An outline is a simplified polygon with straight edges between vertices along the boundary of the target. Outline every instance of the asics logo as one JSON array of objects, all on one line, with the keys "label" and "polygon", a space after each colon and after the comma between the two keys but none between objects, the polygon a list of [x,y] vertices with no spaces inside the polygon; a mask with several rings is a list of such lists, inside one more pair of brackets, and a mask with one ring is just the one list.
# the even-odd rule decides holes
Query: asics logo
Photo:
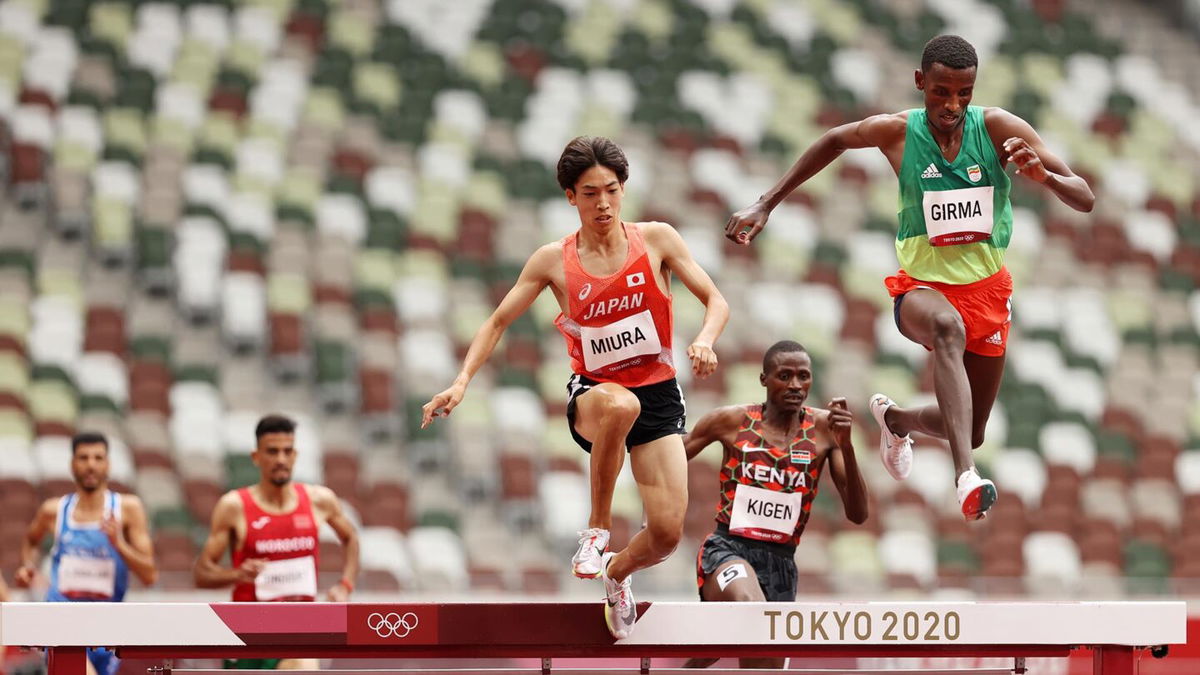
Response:
[{"label": "asics logo", "polygon": [[578,298],[580,301],[585,300],[589,296],[593,286],[589,283],[585,283],[578,294]]},{"label": "asics logo", "polygon": [[381,638],[393,637],[403,638],[408,636],[417,626],[419,622],[417,615],[411,611],[401,615],[395,612],[384,613],[374,612],[367,617],[367,627],[375,632]]}]

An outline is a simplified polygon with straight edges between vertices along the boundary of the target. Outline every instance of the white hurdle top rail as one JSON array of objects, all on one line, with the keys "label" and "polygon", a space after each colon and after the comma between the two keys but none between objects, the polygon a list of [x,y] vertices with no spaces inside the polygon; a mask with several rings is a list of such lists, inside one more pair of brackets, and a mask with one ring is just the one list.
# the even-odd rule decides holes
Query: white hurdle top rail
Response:
[{"label": "white hurdle top rail", "polygon": [[1065,656],[1073,647],[1094,647],[1096,675],[1133,675],[1136,650],[1186,642],[1187,611],[1185,602],[887,602],[707,603],[639,603],[639,618],[632,637],[615,641],[606,631],[601,603],[7,603],[0,605],[0,644],[50,648],[50,675],[81,675],[85,646],[115,647],[120,655],[134,658],[303,657],[330,658],[470,658],[539,657],[547,665],[551,657],[642,657],[714,656],[729,657],[766,656],[817,657],[876,656]]}]

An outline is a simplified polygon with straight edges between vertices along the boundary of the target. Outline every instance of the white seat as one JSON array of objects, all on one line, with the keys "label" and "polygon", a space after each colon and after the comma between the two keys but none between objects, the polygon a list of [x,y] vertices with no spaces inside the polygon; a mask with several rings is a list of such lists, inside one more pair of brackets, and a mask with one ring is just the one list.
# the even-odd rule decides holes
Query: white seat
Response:
[{"label": "white seat", "polygon": [[1177,456],[1175,462],[1175,475],[1180,491],[1184,494],[1188,495],[1200,493],[1200,451],[1190,450]]},{"label": "white seat", "polygon": [[228,208],[228,218],[230,229],[234,232],[249,234],[262,242],[270,241],[275,229],[275,216],[273,206],[269,200],[261,195],[254,193],[240,192],[234,194]]},{"label": "white seat", "polygon": [[1010,492],[1019,496],[1029,510],[1039,507],[1047,479],[1046,467],[1041,457],[1033,450],[1012,448],[998,453],[992,464],[994,477],[997,485],[1001,492]]},{"label": "white seat", "polygon": [[184,219],[176,229],[176,246],[173,258],[177,276],[177,301],[184,312],[205,314],[215,311],[219,298],[227,245],[222,228],[212,219],[205,217],[190,217]]},{"label": "white seat", "polygon": [[52,119],[46,108],[40,105],[24,104],[18,106],[12,115],[11,126],[13,137],[16,141],[35,145],[46,151],[53,149],[55,137],[55,131]]},{"label": "white seat", "polygon": [[266,328],[266,290],[262,277],[252,272],[231,272],[224,276],[222,283],[222,330],[226,338],[236,344],[257,348],[262,346],[265,340]]},{"label": "white seat", "polygon": [[538,490],[545,532],[551,540],[571,543],[577,539],[577,532],[588,519],[589,509],[586,500],[579,499],[580,495],[589,493],[588,478],[581,473],[558,471],[544,473],[539,479]]},{"label": "white seat", "polygon": [[1045,286],[1022,287],[1020,299],[1020,312],[1014,312],[1014,321],[1025,331],[1041,329],[1050,330],[1058,330],[1063,323],[1061,314],[1060,295],[1058,289]]},{"label": "white seat", "polygon": [[82,394],[94,394],[104,396],[122,408],[127,404],[129,381],[124,360],[115,354],[104,352],[85,352],[77,362],[74,373],[75,383]]},{"label": "white seat", "polygon": [[34,42],[39,33],[39,17],[34,11],[35,5],[20,3],[9,2],[0,4],[0,31],[24,43]]},{"label": "white seat", "polygon": [[1082,563],[1079,551],[1075,543],[1068,535],[1058,532],[1037,531],[1029,534],[1022,543],[1022,549],[1026,570],[1025,577],[1028,589],[1036,594],[1048,594],[1061,596],[1065,592],[1069,593],[1077,587],[1082,577]]},{"label": "white seat", "polygon": [[1080,475],[1086,475],[1091,472],[1095,464],[1097,453],[1093,436],[1085,426],[1071,422],[1051,422],[1042,427],[1039,433],[1039,444],[1042,455],[1047,463],[1069,466]]},{"label": "white seat", "polygon": [[214,165],[205,164],[187,166],[183,178],[184,193],[187,201],[197,204],[207,206],[224,215],[230,199],[230,186],[224,169]]},{"label": "white seat", "polygon": [[98,155],[103,147],[103,132],[95,110],[85,106],[65,106],[60,111],[58,117],[58,134],[61,139],[77,143],[91,152]]},{"label": "white seat", "polygon": [[364,189],[367,201],[372,207],[389,209],[400,215],[409,215],[416,204],[415,182],[410,172],[400,167],[381,166],[373,169],[366,175]]},{"label": "white seat", "polygon": [[545,409],[539,396],[535,391],[522,387],[498,387],[491,392],[492,413],[497,428],[509,448],[518,450],[525,449],[532,452],[544,432],[546,421]]},{"label": "white seat", "polygon": [[414,330],[403,334],[400,338],[399,351],[405,380],[409,385],[411,395],[421,396],[435,394],[440,391],[453,379],[458,367],[452,342],[445,333],[437,330]]},{"label": "white seat", "polygon": [[72,76],[77,64],[78,52],[74,36],[65,28],[54,26],[43,26],[38,32],[38,36],[22,66],[24,83],[28,86],[47,92],[56,101],[64,101],[69,90]]},{"label": "white seat", "polygon": [[62,436],[40,436],[34,442],[32,448],[32,454],[37,463],[39,473],[44,480],[74,480],[71,471],[72,451],[70,438]]},{"label": "white seat", "polygon": [[362,529],[360,538],[362,565],[364,569],[380,569],[390,571],[400,581],[402,586],[407,588],[413,585],[416,576],[404,535],[393,527],[370,526]]},{"label": "white seat", "polygon": [[262,181],[268,185],[275,186],[282,180],[284,173],[283,157],[274,142],[260,138],[248,138],[241,142],[236,151],[236,165],[238,175],[249,177]]},{"label": "white seat", "polygon": [[624,119],[631,115],[636,105],[638,96],[636,88],[629,74],[623,71],[612,69],[593,69],[587,73],[584,85],[591,100],[603,105]]},{"label": "white seat", "polygon": [[439,279],[411,277],[396,280],[392,288],[393,297],[399,316],[404,323],[422,327],[432,327],[442,325],[449,308],[446,284]]},{"label": "white seat", "polygon": [[242,5],[235,10],[234,21],[234,35],[238,41],[255,44],[259,47],[264,54],[274,53],[277,49],[281,35],[280,23],[266,6]]},{"label": "white seat", "polygon": [[1083,513],[1089,517],[1098,517],[1112,521],[1121,529],[1131,524],[1131,511],[1126,492],[1123,485],[1112,479],[1085,481],[1082,486],[1080,499]]},{"label": "white seat", "polygon": [[469,584],[469,578],[463,545],[457,534],[448,528],[432,526],[412,528],[408,536],[408,542],[418,583],[424,590],[451,591],[466,590]]},{"label": "white seat", "polygon": [[157,112],[162,118],[180,121],[190,130],[197,130],[203,122],[207,112],[205,102],[194,86],[181,82],[165,82],[156,89],[155,95]]},{"label": "white seat", "polygon": [[205,43],[219,53],[223,53],[230,41],[230,32],[229,21],[226,9],[220,5],[199,4],[189,6],[186,11],[186,24],[189,37]]},{"label": "white seat", "polygon": [[465,188],[471,176],[470,160],[463,149],[459,146],[441,142],[432,142],[424,145],[418,153],[418,166],[423,178],[443,183],[453,188]]},{"label": "white seat", "polygon": [[64,296],[49,296],[43,295],[35,299],[31,309],[32,327],[27,338],[30,362],[59,365],[70,373],[81,352],[83,340],[83,321],[78,307],[72,299]]},{"label": "white seat", "polygon": [[129,163],[121,161],[107,161],[96,164],[92,173],[93,188],[96,196],[115,199],[131,206],[139,197],[141,185],[141,177],[139,171]]},{"label": "white seat", "polygon": [[249,108],[254,119],[262,120],[290,132],[299,121],[308,88],[306,67],[296,61],[278,60],[267,63],[261,70],[259,83],[249,95]]},{"label": "white seat", "polygon": [[[954,499],[955,479],[953,461],[948,453],[939,448],[921,447],[914,447],[913,460],[914,469],[908,479],[909,485],[923,497],[927,505],[935,509]],[[879,464],[873,455],[869,461]]]},{"label": "white seat", "polygon": [[37,483],[40,479],[39,465],[32,451],[30,443],[24,439],[3,437],[0,440],[0,478],[12,478],[21,479],[31,484]]},{"label": "white seat", "polygon": [[1135,482],[1130,491],[1130,502],[1135,516],[1160,522],[1170,531],[1176,531],[1181,521],[1181,507],[1176,482],[1159,479],[1143,479]]},{"label": "white seat", "polygon": [[486,128],[488,117],[487,111],[478,94],[464,90],[444,90],[435,97],[433,104],[434,113],[437,119],[446,123],[460,132],[473,143],[478,141]]},{"label": "white seat", "polygon": [[339,237],[357,247],[365,240],[367,231],[367,218],[361,201],[355,196],[344,194],[328,194],[318,200],[315,211],[315,216],[318,230],[322,235]]},{"label": "white seat", "polygon": [[122,438],[114,434],[105,434],[108,442],[109,472],[110,479],[125,485],[133,485],[136,474],[132,453],[128,446]]},{"label": "white seat", "polygon": [[181,456],[193,453],[215,458],[224,457],[224,446],[219,431],[222,427],[223,408],[218,390],[207,382],[180,382],[172,385],[169,395],[172,412],[169,427],[173,447],[177,455]]},{"label": "white seat", "polygon": [[1132,211],[1123,223],[1125,234],[1132,248],[1150,253],[1161,264],[1166,264],[1177,247],[1178,237],[1176,227],[1171,218],[1159,211]]},{"label": "white seat", "polygon": [[936,578],[937,570],[937,558],[934,543],[928,535],[911,530],[885,532],[880,538],[878,544],[879,555],[885,571],[890,574],[905,574],[912,575],[923,585],[931,584]]},{"label": "white seat", "polygon": [[859,101],[868,102],[876,100],[883,75],[879,64],[874,54],[864,49],[844,48],[833,52],[830,63],[832,78],[843,87],[853,93]]},{"label": "white seat", "polygon": [[1062,409],[1080,413],[1089,420],[1098,421],[1104,409],[1106,398],[1104,381],[1094,370],[1087,368],[1069,368],[1063,373],[1048,388],[1057,405]]}]

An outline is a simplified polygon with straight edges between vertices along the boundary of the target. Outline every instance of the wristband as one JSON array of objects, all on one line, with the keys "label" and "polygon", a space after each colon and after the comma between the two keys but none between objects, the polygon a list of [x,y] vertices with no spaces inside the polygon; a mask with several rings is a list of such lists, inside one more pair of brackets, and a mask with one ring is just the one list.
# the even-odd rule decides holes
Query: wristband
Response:
[{"label": "wristband", "polygon": [[353,593],[355,589],[353,582],[343,577],[344,578],[339,579],[338,584],[342,586],[346,589],[348,593]]}]

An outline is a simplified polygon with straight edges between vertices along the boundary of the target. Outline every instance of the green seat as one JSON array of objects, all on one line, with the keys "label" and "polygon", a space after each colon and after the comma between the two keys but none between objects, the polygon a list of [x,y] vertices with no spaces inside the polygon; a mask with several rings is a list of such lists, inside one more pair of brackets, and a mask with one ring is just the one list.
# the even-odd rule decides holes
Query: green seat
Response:
[{"label": "green seat", "polygon": [[318,340],[314,347],[316,370],[316,379],[319,384],[343,383],[349,381],[350,350],[347,344],[330,340]]},{"label": "green seat", "polygon": [[231,453],[225,455],[224,459],[227,479],[227,489],[233,489],[257,483],[260,478],[260,471],[253,463],[248,454],[235,454]]},{"label": "green seat", "polygon": [[937,546],[937,556],[939,568],[948,568],[970,574],[977,572],[980,568],[980,562],[978,556],[968,542],[962,540],[942,539]]},{"label": "green seat", "polygon": [[134,336],[130,342],[130,352],[135,359],[140,361],[170,364],[172,351],[170,338],[166,336],[148,335]]},{"label": "green seat", "polygon": [[430,526],[437,527],[445,527],[455,532],[459,532],[459,516],[455,513],[449,511],[438,509],[433,509],[420,514],[418,518],[418,525],[424,527]]},{"label": "green seat", "polygon": [[181,505],[157,509],[151,515],[151,521],[154,530],[159,531],[171,530],[187,533],[197,524],[186,507]]},{"label": "green seat", "polygon": [[1160,595],[1169,591],[1167,582],[1171,569],[1170,557],[1167,552],[1155,544],[1144,540],[1134,539],[1125,545],[1123,553],[1127,587],[1130,593],[1140,595],[1147,594]]},{"label": "green seat", "polygon": [[177,382],[186,382],[188,381],[208,383],[217,386],[219,377],[217,367],[205,364],[181,364],[174,369],[174,380]]}]

